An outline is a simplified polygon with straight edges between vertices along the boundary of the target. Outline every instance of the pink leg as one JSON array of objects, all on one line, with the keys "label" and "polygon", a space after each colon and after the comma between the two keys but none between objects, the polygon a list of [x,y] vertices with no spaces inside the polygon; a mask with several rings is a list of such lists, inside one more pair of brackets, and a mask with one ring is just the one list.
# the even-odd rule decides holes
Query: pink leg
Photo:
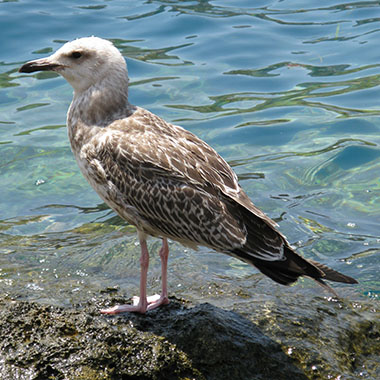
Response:
[{"label": "pink leg", "polygon": [[140,277],[140,295],[139,300],[137,304],[129,305],[130,304],[122,305],[117,305],[111,308],[99,310],[102,314],[116,314],[126,312],[136,312],[144,314],[146,312],[148,304],[147,297],[147,275],[149,263],[149,252],[148,250],[145,236],[140,237],[140,245],[141,249],[140,266],[141,270]]},{"label": "pink leg", "polygon": [[[167,285],[167,266],[169,253],[169,249],[167,239],[163,239],[163,243],[159,253],[161,260],[161,265],[162,279],[161,277],[162,284],[162,288],[161,295],[156,294],[152,296],[147,297],[147,310],[151,310],[158,307],[169,303]],[[139,304],[140,298],[138,297],[133,297],[134,306]]]},{"label": "pink leg", "polygon": [[161,277],[162,283],[162,290],[161,297],[164,301],[164,305],[169,303],[168,295],[167,282],[167,269],[168,263],[169,249],[167,239],[163,239],[163,244],[161,249],[160,250],[161,265],[162,279]]},{"label": "pink leg", "polygon": [[167,266],[168,262],[169,250],[167,239],[164,238],[162,246],[159,253],[161,260],[161,272],[162,290],[160,296],[156,295],[148,298],[148,310],[153,309],[161,305],[165,305],[170,302],[168,298],[167,279]]},{"label": "pink leg", "polygon": [[161,305],[164,305],[169,303],[167,287],[167,266],[169,251],[167,239],[163,239],[163,244],[160,250],[162,277],[162,291],[160,297],[158,294],[147,298],[147,275],[149,263],[149,255],[145,235],[140,238],[141,253],[140,262],[141,267],[140,286],[140,297],[133,297],[133,305],[117,305],[111,308],[101,310],[101,313],[106,314],[116,314],[126,312],[133,312],[144,313]]}]

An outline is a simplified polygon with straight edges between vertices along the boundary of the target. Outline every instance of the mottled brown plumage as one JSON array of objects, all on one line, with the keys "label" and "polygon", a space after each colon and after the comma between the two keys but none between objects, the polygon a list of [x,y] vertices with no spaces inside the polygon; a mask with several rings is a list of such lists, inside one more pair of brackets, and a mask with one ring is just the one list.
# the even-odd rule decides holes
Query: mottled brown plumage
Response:
[{"label": "mottled brown plumage", "polygon": [[[148,111],[131,105],[128,101],[128,79],[125,61],[116,48],[109,42],[95,37],[76,40],[65,45],[50,57],[28,62],[19,71],[53,70],[65,77],[74,88],[74,97],[68,113],[68,133],[73,153],[83,174],[104,201],[124,219],[137,227],[142,248],[140,298],[136,305],[131,307],[124,305],[102,311],[109,314],[127,311],[144,312],[148,309],[168,302],[166,286],[166,269],[168,252],[167,239],[173,239],[193,248],[203,245],[246,261],[274,280],[282,284],[291,284],[301,275],[309,276],[322,284],[324,279],[355,284],[355,280],[318,263],[305,260],[291,248],[285,238],[276,228],[276,224],[254,205],[238,184],[237,176],[221,156],[207,144],[190,132],[166,122]],[[146,234],[163,238],[163,247],[160,252],[162,260],[163,290],[161,296],[149,302],[146,296],[146,275],[149,257],[146,246]]]}]

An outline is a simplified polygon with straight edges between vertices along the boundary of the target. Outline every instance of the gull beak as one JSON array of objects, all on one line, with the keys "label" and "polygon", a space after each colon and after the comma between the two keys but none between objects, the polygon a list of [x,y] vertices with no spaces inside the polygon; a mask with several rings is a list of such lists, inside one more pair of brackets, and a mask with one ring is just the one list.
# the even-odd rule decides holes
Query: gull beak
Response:
[{"label": "gull beak", "polygon": [[21,68],[20,66],[19,72],[24,73],[30,73],[38,71],[54,71],[58,68],[63,66],[56,63],[51,62],[49,59],[51,57],[46,57],[48,58],[43,58],[27,62]]}]

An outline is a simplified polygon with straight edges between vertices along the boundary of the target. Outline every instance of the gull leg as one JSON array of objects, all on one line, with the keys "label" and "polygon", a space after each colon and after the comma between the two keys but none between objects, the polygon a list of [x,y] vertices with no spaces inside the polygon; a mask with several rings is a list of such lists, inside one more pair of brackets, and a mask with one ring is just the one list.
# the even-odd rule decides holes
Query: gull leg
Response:
[{"label": "gull leg", "polygon": [[127,312],[135,312],[143,314],[147,311],[148,307],[147,292],[147,275],[149,263],[149,253],[146,241],[146,237],[141,234],[140,239],[141,252],[140,263],[141,270],[140,279],[140,297],[133,297],[134,302],[133,305],[125,304],[127,305],[117,305],[111,308],[99,310],[102,314],[117,314]]},{"label": "gull leg", "polygon": [[167,277],[167,266],[168,262],[169,250],[167,239],[163,237],[163,243],[159,253],[161,260],[161,272],[162,290],[160,296],[156,295],[148,298],[148,310],[153,309],[161,305],[165,305],[170,302],[168,298]]},{"label": "gull leg", "polygon": [[[167,266],[169,253],[169,249],[167,239],[163,238],[162,246],[159,253],[161,260],[161,270],[162,276],[161,274],[162,288],[161,295],[156,294],[152,296],[147,297],[148,307],[147,305],[147,310],[151,310],[160,306],[165,305],[169,303],[167,285]],[[139,297],[133,297],[134,305],[138,305],[139,301]]]},{"label": "gull leg", "polygon": [[168,296],[167,279],[167,270],[169,253],[169,249],[167,239],[163,238],[163,244],[159,254],[160,254],[161,259],[162,285],[162,290],[161,297],[163,300],[163,304],[168,304],[169,302]]},{"label": "gull leg", "polygon": [[140,297],[133,297],[133,305],[117,305],[111,308],[101,310],[100,312],[104,314],[117,314],[127,312],[135,312],[144,314],[148,310],[153,309],[162,305],[169,304],[167,282],[167,269],[169,250],[167,239],[163,238],[163,243],[159,253],[161,259],[162,287],[161,295],[154,295],[147,298],[147,275],[149,263],[149,252],[148,250],[145,236],[140,237],[140,238],[141,253],[140,262],[141,267],[140,284]]}]

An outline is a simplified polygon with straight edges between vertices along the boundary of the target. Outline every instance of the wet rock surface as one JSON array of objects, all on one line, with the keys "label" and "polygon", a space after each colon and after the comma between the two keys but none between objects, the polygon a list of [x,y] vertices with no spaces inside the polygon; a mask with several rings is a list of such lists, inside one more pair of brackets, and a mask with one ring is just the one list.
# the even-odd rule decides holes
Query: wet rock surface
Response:
[{"label": "wet rock surface", "polygon": [[0,315],[1,379],[105,379],[173,379],[202,378],[201,374],[192,365],[186,354],[178,349],[164,338],[137,330],[128,323],[116,325],[100,315],[97,308],[90,306],[76,310],[69,310],[51,306],[42,306],[34,303],[2,301]]},{"label": "wet rock surface", "polygon": [[[280,302],[238,303],[232,312],[206,303],[193,307],[173,298],[171,304],[142,316],[133,314],[106,316],[99,314],[100,305],[94,300],[86,305],[79,305],[74,308],[64,308],[8,299],[0,299],[0,378],[5,380],[12,379],[143,379],[204,379],[208,380],[237,379],[376,379],[380,377],[378,356],[380,339],[378,314],[373,308],[314,298],[312,305],[293,298]],[[109,297],[108,303],[118,303],[126,300]]]}]

